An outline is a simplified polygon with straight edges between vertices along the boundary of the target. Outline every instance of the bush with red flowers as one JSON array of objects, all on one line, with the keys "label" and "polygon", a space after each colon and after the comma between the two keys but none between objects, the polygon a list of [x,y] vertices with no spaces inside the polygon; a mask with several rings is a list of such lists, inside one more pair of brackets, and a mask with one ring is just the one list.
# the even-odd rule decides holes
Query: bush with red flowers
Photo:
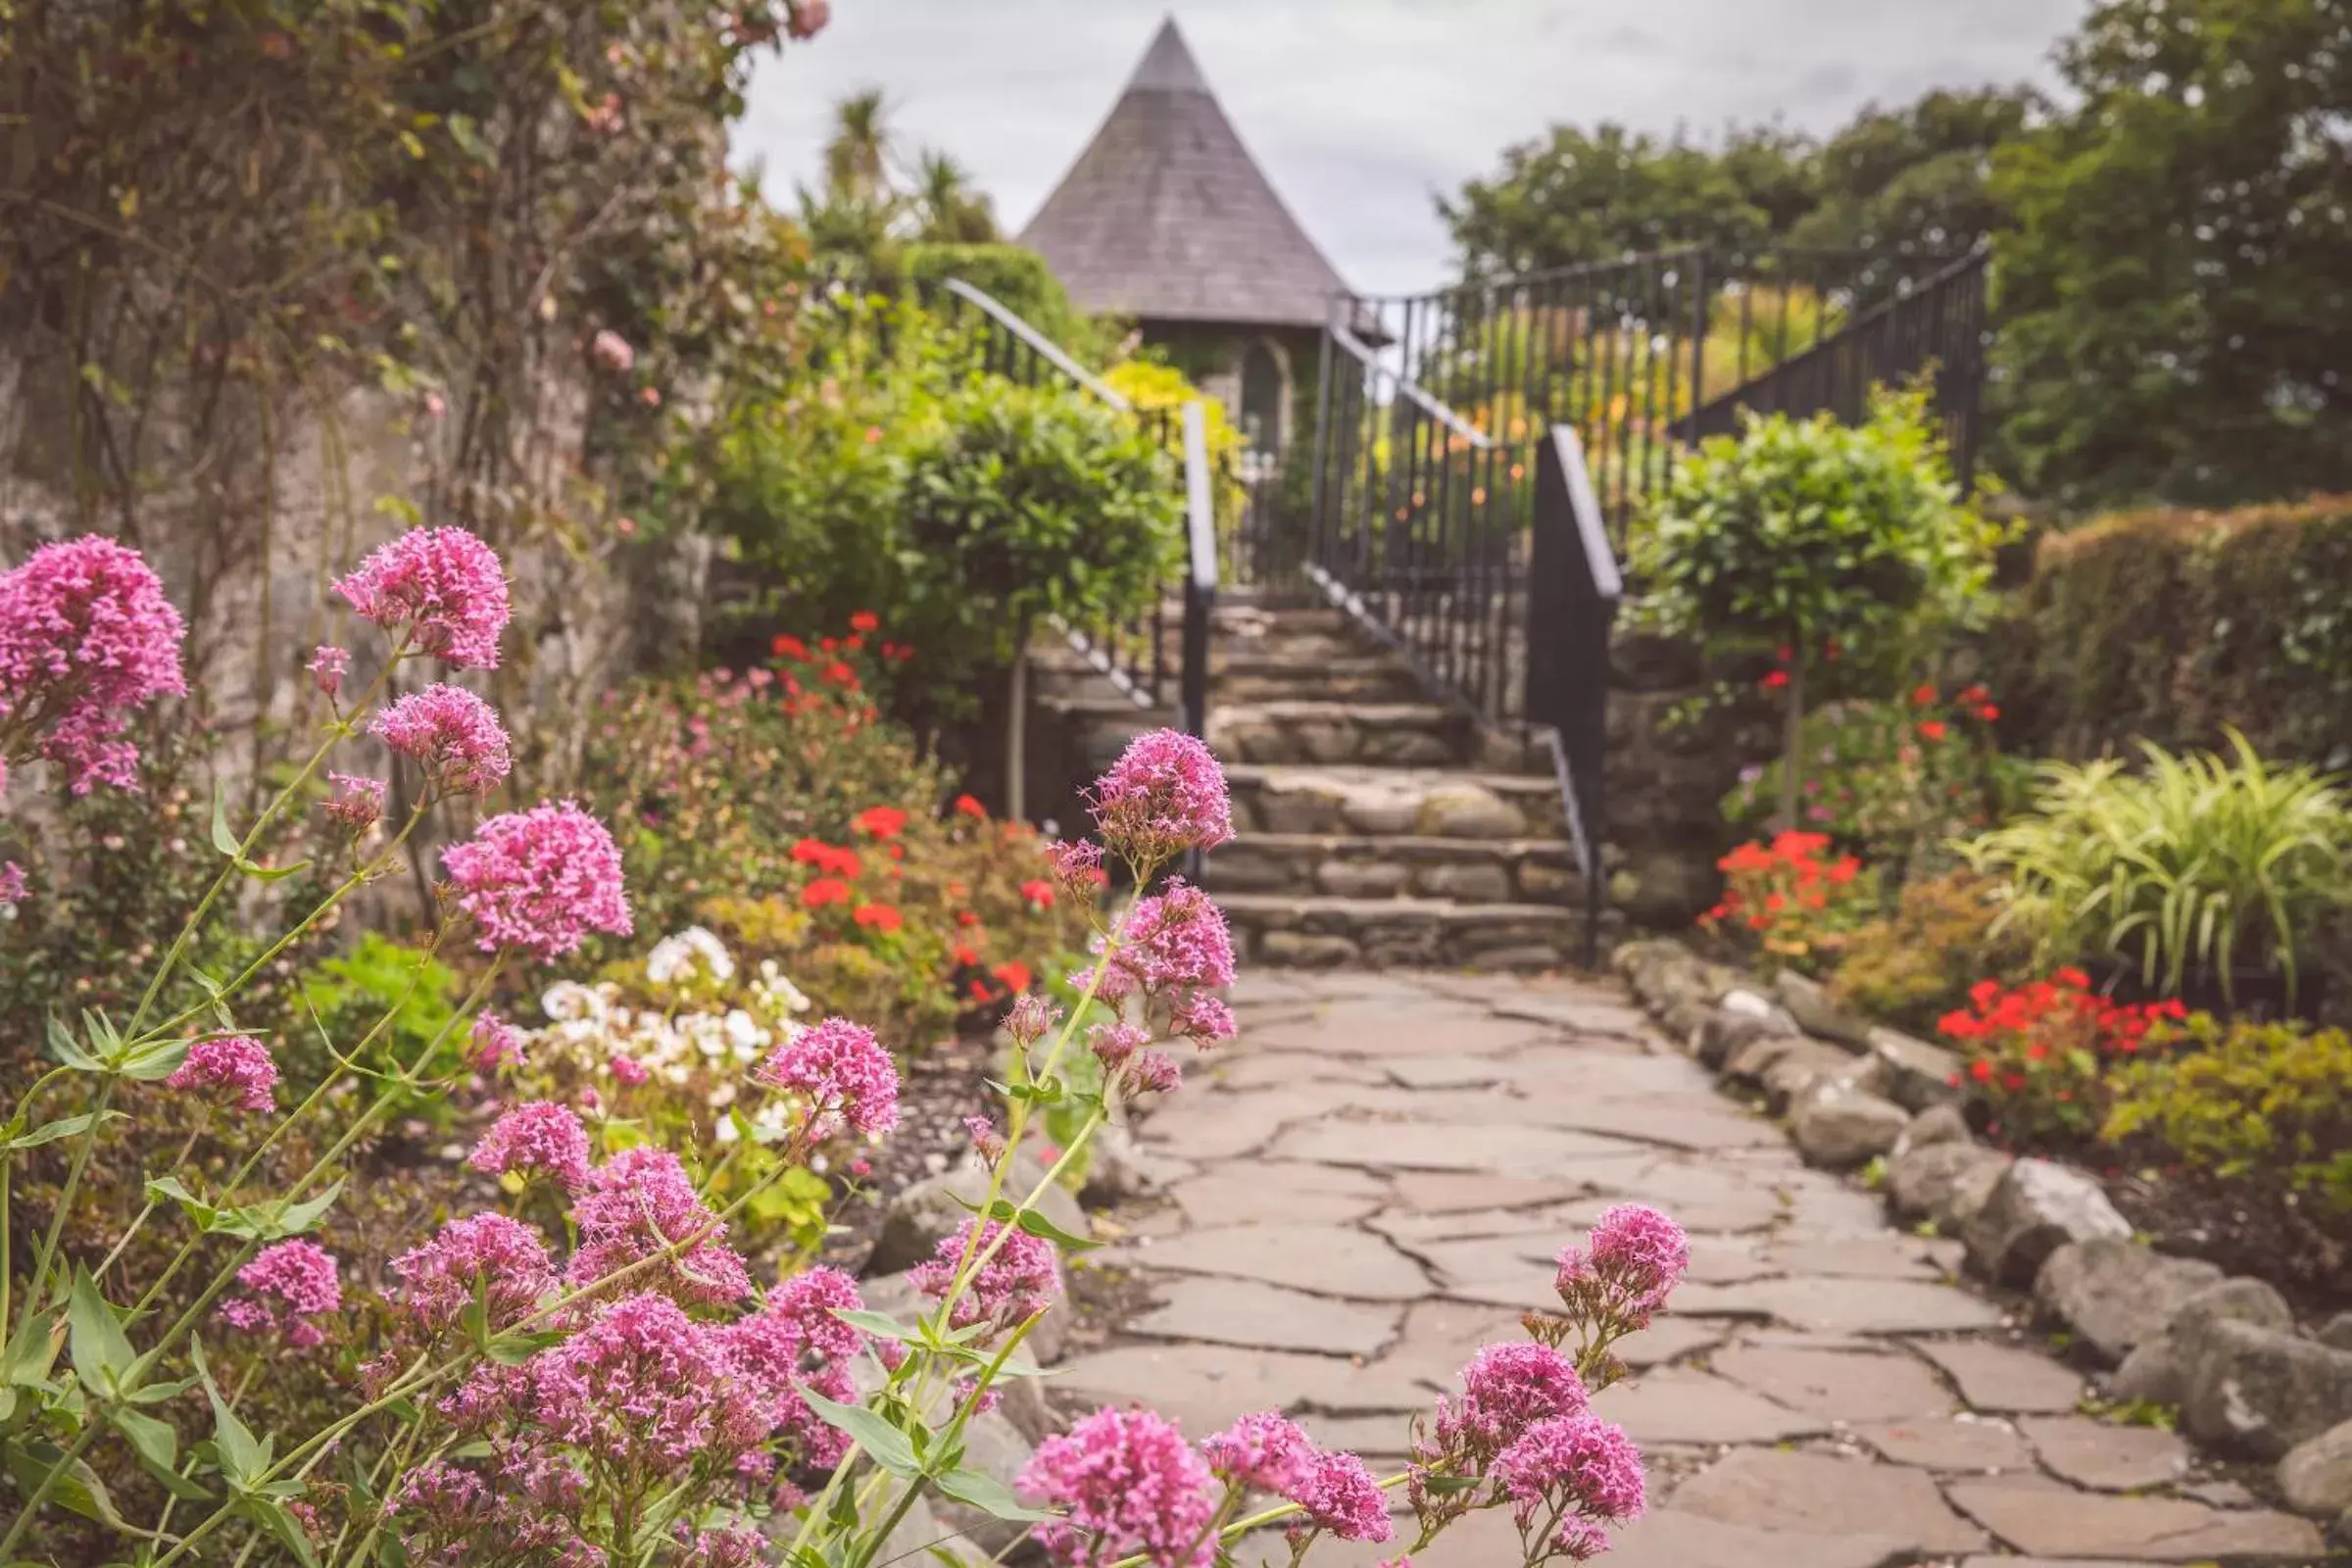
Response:
[{"label": "bush with red flowers", "polygon": [[2088,976],[2081,969],[2061,968],[2045,978],[2012,988],[1987,979],[1972,989],[1969,1006],[1944,1015],[1937,1032],[1968,1054],[1960,1086],[1986,1110],[1986,1131],[2014,1147],[2070,1147],[2088,1141],[2107,1114],[2109,1069],[2163,1048],[2166,1037],[2157,1026],[2184,1021],[2187,1011],[2177,1000],[2145,1004],[2121,1004],[2093,990]]},{"label": "bush with red flowers", "polygon": [[1831,841],[1824,833],[1782,832],[1768,842],[1750,841],[1734,850],[1717,862],[1729,884],[1719,903],[1699,918],[1703,928],[1753,951],[1758,963],[1768,974],[1784,967],[1817,975],[1833,965],[1847,937],[1876,911],[1875,880],[1854,856],[1830,856]]}]

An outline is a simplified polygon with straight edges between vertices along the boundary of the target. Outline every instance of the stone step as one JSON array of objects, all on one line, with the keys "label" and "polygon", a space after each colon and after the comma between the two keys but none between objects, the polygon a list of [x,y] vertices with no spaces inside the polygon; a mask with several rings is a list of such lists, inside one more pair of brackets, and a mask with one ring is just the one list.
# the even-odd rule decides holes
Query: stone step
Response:
[{"label": "stone step", "polygon": [[1352,965],[1527,970],[1562,967],[1581,958],[1583,925],[1581,913],[1560,906],[1534,904],[1474,904],[1413,899],[1296,898],[1271,894],[1221,894],[1216,898],[1234,931],[1237,950],[1252,961],[1278,966],[1326,967]]},{"label": "stone step", "polygon": [[1383,703],[1413,703],[1425,700],[1424,690],[1409,668],[1390,655],[1301,660],[1242,650],[1211,659],[1211,707],[1286,701]]},{"label": "stone step", "polygon": [[1565,813],[1554,779],[1547,771],[1516,773],[1437,769],[1236,763],[1228,766],[1237,831],[1290,834],[1497,840],[1566,839]]},{"label": "stone step", "polygon": [[1477,744],[1476,726],[1459,710],[1432,704],[1361,704],[1284,700],[1210,708],[1207,739],[1220,758],[1246,763],[1365,764],[1387,766],[1463,765],[1473,759]]},{"label": "stone step", "polygon": [[1247,833],[1209,855],[1204,869],[1203,883],[1216,892],[1361,899],[1416,897],[1478,904],[1554,904],[1571,906],[1580,895],[1582,879],[1575,870],[1571,846],[1558,840],[1478,840],[1409,836],[1382,838],[1338,835]]}]

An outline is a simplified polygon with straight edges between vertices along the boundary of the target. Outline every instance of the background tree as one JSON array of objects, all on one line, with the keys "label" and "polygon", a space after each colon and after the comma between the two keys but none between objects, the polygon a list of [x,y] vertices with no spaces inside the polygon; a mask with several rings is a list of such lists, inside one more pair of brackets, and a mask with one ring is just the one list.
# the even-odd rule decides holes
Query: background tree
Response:
[{"label": "background tree", "polygon": [[941,149],[925,149],[918,157],[913,173],[911,195],[919,242],[937,244],[989,244],[1002,240],[990,198],[975,188],[968,172],[954,157]]},{"label": "background tree", "polygon": [[2352,486],[2352,416],[2342,376],[2352,358],[2352,16],[2343,0],[2107,0],[2060,53],[2061,68],[2079,102],[2072,113],[2000,155],[1995,193],[2015,208],[2016,225],[1997,250],[2001,328],[1996,364],[2004,464],[2028,491],[2084,505],[2144,496],[2205,504]]},{"label": "background tree", "polygon": [[1870,105],[1809,158],[1814,204],[1781,230],[1796,247],[1933,255],[1959,252],[2009,222],[2008,207],[1990,187],[1995,151],[2020,137],[2045,106],[2039,95],[2028,87],[1984,87],[1976,90],[1935,90],[1909,106],[1892,109]]}]

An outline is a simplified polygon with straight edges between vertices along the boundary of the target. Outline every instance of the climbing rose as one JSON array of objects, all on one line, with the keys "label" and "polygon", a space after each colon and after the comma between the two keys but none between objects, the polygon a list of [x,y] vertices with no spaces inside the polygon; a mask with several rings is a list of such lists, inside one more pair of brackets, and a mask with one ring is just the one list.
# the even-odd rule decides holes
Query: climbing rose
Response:
[{"label": "climbing rose", "polygon": [[616,332],[610,329],[599,330],[592,341],[592,355],[602,367],[616,373],[625,373],[633,368],[635,356],[634,348]]},{"label": "climbing rose", "polygon": [[247,1111],[268,1112],[274,1108],[274,1086],[279,1073],[267,1048],[258,1040],[242,1035],[200,1040],[192,1044],[179,1066],[165,1080],[167,1089],[187,1090],[220,1089],[230,1102]]},{"label": "climbing rose", "polygon": [[1041,1445],[1017,1481],[1021,1493],[1067,1515],[1038,1525],[1035,1537],[1055,1564],[1102,1563],[1140,1553],[1154,1568],[1203,1568],[1212,1561],[1212,1544],[1202,1540],[1215,1514],[1210,1471],[1174,1425],[1152,1411],[1104,1409]]},{"label": "climbing rose", "polygon": [[590,1152],[587,1132],[572,1110],[548,1101],[527,1102],[502,1114],[475,1147],[467,1161],[473,1168],[492,1175],[544,1173],[573,1195],[586,1188],[590,1175]]},{"label": "climbing rose", "polygon": [[691,1304],[726,1304],[752,1294],[748,1265],[726,1243],[727,1227],[703,1201],[676,1155],[649,1145],[625,1150],[593,1172],[571,1214],[582,1238],[566,1271],[566,1283],[583,1289],[630,1264],[667,1252],[659,1269],[640,1269],[626,1280],[627,1289],[642,1291],[658,1284]]},{"label": "climbing rose", "polygon": [[412,647],[458,667],[492,668],[499,664],[498,640],[510,617],[508,587],[499,559],[489,546],[462,527],[415,529],[373,551],[356,570],[333,585],[361,616],[388,630],[406,626]]},{"label": "climbing rose", "polygon": [[1555,1287],[1566,1304],[1633,1330],[1645,1326],[1688,1269],[1690,1258],[1689,1237],[1675,1221],[1656,1209],[1641,1204],[1617,1204],[1601,1212],[1584,1247],[1571,1246],[1559,1255]]},{"label": "climbing rose", "polygon": [[218,1314],[236,1329],[251,1333],[281,1332],[292,1348],[309,1349],[324,1342],[324,1332],[310,1319],[338,1311],[342,1300],[336,1260],[322,1249],[307,1241],[291,1240],[267,1247],[236,1272],[236,1281],[248,1294],[223,1302]]},{"label": "climbing rose", "polygon": [[1106,844],[1139,864],[1157,864],[1185,851],[1213,849],[1233,838],[1228,790],[1221,766],[1200,740],[1163,728],[1138,736],[1095,785],[1090,808]]},{"label": "climbing rose", "polygon": [[811,1141],[824,1142],[846,1129],[872,1138],[893,1130],[898,1122],[899,1074],[891,1058],[870,1030],[841,1017],[831,1017],[789,1038],[754,1071],[755,1080],[768,1087],[807,1098],[810,1108],[806,1132]]},{"label": "climbing rose", "polygon": [[313,676],[317,688],[330,699],[338,697],[344,677],[348,674],[351,655],[339,646],[321,644],[318,646],[306,667]]},{"label": "climbing rose", "polygon": [[325,815],[355,836],[363,833],[383,815],[387,791],[384,781],[362,776],[330,771],[327,776],[332,792],[320,808]]},{"label": "climbing rose", "polygon": [[1561,1550],[1573,1556],[1602,1523],[1619,1524],[1638,1518],[1645,1507],[1645,1483],[1640,1451],[1620,1427],[1588,1413],[1547,1418],[1531,1426],[1494,1460],[1493,1473],[1514,1503],[1514,1516],[1523,1532],[1537,1518],[1560,1513],[1585,1527],[1555,1537]]},{"label": "climbing rose", "polygon": [[448,684],[434,684],[396,701],[376,714],[368,729],[398,754],[416,760],[436,787],[451,794],[471,794],[488,790],[506,777],[511,767],[510,740],[495,710],[475,694]]},{"label": "climbing rose", "polygon": [[40,547],[20,565],[0,575],[0,754],[17,762],[37,756],[60,765],[74,795],[85,795],[97,785],[135,790],[137,748],[122,739],[130,710],[186,691],[178,652],[185,624],[141,555],[108,538],[89,535]]},{"label": "climbing rose", "polygon": [[986,1321],[1002,1326],[1023,1321],[1050,1306],[1062,1288],[1053,1243],[992,1220],[972,1239],[982,1222],[974,1215],[939,1243],[934,1257],[908,1271],[908,1279],[920,1292],[936,1299],[944,1299],[959,1272],[968,1249],[975,1257],[1003,1237],[1003,1245],[975,1274],[950,1312],[951,1327],[959,1328]]},{"label": "climbing rose", "polygon": [[545,959],[573,953],[592,932],[626,936],[633,929],[617,848],[602,823],[569,802],[542,804],[525,812],[501,814],[481,823],[473,839],[444,851],[443,863],[462,907],[478,926],[480,951],[491,953],[511,946]]}]

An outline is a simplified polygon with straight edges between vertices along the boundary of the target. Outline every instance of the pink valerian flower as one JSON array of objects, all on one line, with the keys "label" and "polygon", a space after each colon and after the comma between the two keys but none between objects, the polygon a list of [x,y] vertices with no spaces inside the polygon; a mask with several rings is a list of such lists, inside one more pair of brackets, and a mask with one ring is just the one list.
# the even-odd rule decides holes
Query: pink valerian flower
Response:
[{"label": "pink valerian flower", "polygon": [[322,644],[318,646],[305,667],[312,675],[317,689],[332,701],[339,696],[342,683],[349,671],[351,656],[347,650],[335,645]]},{"label": "pink valerian flower", "polygon": [[1086,840],[1059,840],[1048,845],[1045,852],[1053,878],[1065,894],[1076,900],[1092,900],[1106,882],[1101,846]]},{"label": "pink valerian flower", "polygon": [[510,617],[508,586],[498,555],[477,537],[461,527],[415,529],[373,551],[356,570],[333,585],[362,617],[389,630],[406,626],[411,646],[456,667],[494,668],[499,663],[498,640]]},{"label": "pink valerian flower", "polygon": [[615,1055],[610,1058],[606,1065],[617,1082],[624,1087],[636,1087],[649,1081],[651,1075],[649,1069],[631,1057]]},{"label": "pink valerian flower", "polygon": [[475,1147],[466,1162],[474,1168],[492,1175],[544,1173],[572,1195],[584,1190],[590,1179],[590,1147],[585,1128],[571,1109],[548,1101],[526,1102],[502,1114]]},{"label": "pink valerian flower", "polygon": [[793,1465],[829,1469],[847,1455],[847,1435],[815,1417],[803,1395],[809,1392],[839,1403],[858,1402],[850,1365],[866,1341],[862,1333],[840,1319],[837,1311],[860,1309],[864,1304],[855,1282],[838,1270],[819,1266],[770,1291],[764,1308],[716,1330],[722,1347],[738,1373],[759,1389],[765,1399],[770,1436],[784,1443]]},{"label": "pink valerian flower", "polygon": [[742,1372],[720,1330],[694,1320],[668,1296],[648,1292],[623,1298],[596,1316],[587,1326],[524,1363],[527,1387],[515,1396],[530,1421],[554,1439],[586,1454],[592,1471],[648,1480],[680,1472],[700,1462],[724,1469],[764,1442],[771,1428],[768,1392]]},{"label": "pink valerian flower", "polygon": [[634,928],[624,892],[620,855],[605,825],[570,803],[544,803],[525,812],[497,815],[482,823],[471,840],[443,851],[443,863],[462,908],[475,921],[483,953],[510,946],[544,959],[563,956],[576,950],[593,931],[625,936]]},{"label": "pink valerian flower", "polygon": [[1162,1052],[1148,1051],[1138,1054],[1127,1066],[1124,1081],[1129,1093],[1172,1093],[1182,1085],[1182,1067],[1175,1058]]},{"label": "pink valerian flower", "polygon": [[[0,905],[14,906],[23,902],[27,897],[28,887],[26,875],[21,865],[13,861],[0,863]],[[4,777],[5,769],[0,767],[0,777]]]},{"label": "pink valerian flower", "polygon": [[164,1080],[167,1088],[183,1091],[217,1092],[228,1102],[246,1111],[267,1112],[274,1109],[274,1087],[279,1073],[267,1048],[258,1040],[243,1035],[201,1039],[192,1044],[180,1064]]},{"label": "pink valerian flower", "polygon": [[788,13],[786,34],[797,41],[805,41],[812,38],[827,25],[830,16],[830,0],[786,0]]},{"label": "pink valerian flower", "polygon": [[[1549,1418],[1530,1426],[1493,1461],[1492,1476],[1513,1503],[1514,1517],[1523,1534],[1539,1520],[1561,1519],[1547,1544],[1550,1550],[1580,1561],[1606,1547],[1607,1539],[1600,1526],[1624,1524],[1638,1518],[1645,1508],[1645,1482],[1641,1453],[1621,1428],[1589,1413]],[[1531,1552],[1540,1544],[1529,1541]]]},{"label": "pink valerian flower", "polygon": [[676,1530],[681,1550],[669,1560],[679,1568],[756,1568],[762,1563],[769,1544],[764,1535],[755,1529],[710,1529],[692,1532],[682,1521]]},{"label": "pink valerian flower", "polygon": [[539,1233],[525,1223],[501,1214],[484,1212],[448,1221],[431,1241],[393,1259],[389,1270],[401,1283],[396,1305],[407,1325],[424,1339],[456,1325],[478,1296],[485,1303],[488,1326],[496,1332],[526,1317],[557,1284],[553,1261]]},{"label": "pink valerian flower", "polygon": [[984,1164],[993,1169],[1004,1155],[1006,1147],[1003,1135],[990,1118],[982,1115],[972,1115],[963,1118],[963,1125],[972,1143],[975,1152]]},{"label": "pink valerian flower", "polygon": [[1238,1031],[1238,1023],[1230,1008],[1221,999],[1196,991],[1181,997],[1171,1010],[1170,1030],[1173,1034],[1191,1039],[1203,1050],[1218,1041],[1232,1038]]},{"label": "pink valerian flower", "polygon": [[282,1333],[288,1347],[307,1350],[324,1343],[325,1333],[314,1319],[339,1311],[343,1299],[336,1261],[330,1253],[308,1241],[288,1240],[265,1248],[236,1272],[237,1283],[247,1293],[222,1303],[218,1314],[233,1327],[248,1333]]},{"label": "pink valerian flower", "polygon": [[1101,1023],[1090,1026],[1086,1038],[1089,1050],[1105,1069],[1115,1071],[1132,1059],[1136,1054],[1150,1044],[1152,1037],[1149,1030],[1137,1024],[1122,1021]]},{"label": "pink valerian flower", "polygon": [[396,753],[416,760],[438,789],[453,795],[485,792],[505,778],[511,769],[511,743],[495,710],[473,693],[446,684],[436,684],[399,699],[378,712],[368,728]]},{"label": "pink valerian flower", "polygon": [[893,1130],[898,1122],[899,1072],[872,1031],[842,1017],[831,1017],[789,1038],[754,1070],[756,1082],[804,1099],[808,1108],[804,1134],[812,1142],[825,1142],[846,1130],[872,1139]]},{"label": "pink valerian flower", "polygon": [[1204,1045],[1231,1020],[1226,1008],[1195,994],[1200,990],[1229,987],[1234,981],[1234,957],[1230,933],[1223,913],[1202,890],[1171,877],[1164,893],[1136,900],[1116,929],[1101,967],[1098,995],[1113,1003],[1140,991],[1146,999],[1165,999],[1173,1018]]},{"label": "pink valerian flower", "polygon": [[320,808],[327,817],[356,838],[382,817],[388,790],[385,781],[332,771],[327,775],[331,793]]},{"label": "pink valerian flower", "polygon": [[1040,993],[1024,992],[1014,1002],[1005,1014],[1004,1025],[1007,1032],[1024,1045],[1033,1045],[1053,1029],[1062,1016],[1061,1009],[1051,1003]]},{"label": "pink valerian flower", "polygon": [[387,1502],[385,1514],[396,1520],[408,1562],[415,1568],[474,1568],[483,1562],[547,1564],[549,1568],[605,1568],[605,1552],[579,1536],[577,1521],[585,1514],[586,1480],[574,1464],[535,1443],[506,1446],[493,1454],[487,1479],[444,1461],[432,1461],[415,1471]]},{"label": "pink valerian flower", "polygon": [[984,1223],[975,1215],[939,1243],[934,1257],[907,1271],[910,1282],[926,1296],[943,1300],[956,1280],[968,1250],[976,1256],[1003,1238],[1003,1244],[975,1274],[950,1311],[950,1326],[956,1329],[987,1321],[1002,1328],[1022,1321],[1049,1307],[1061,1291],[1061,1282],[1053,1243],[992,1220]]},{"label": "pink valerian flower", "polygon": [[582,1240],[565,1272],[566,1283],[582,1290],[633,1263],[662,1254],[660,1265],[636,1270],[624,1283],[627,1290],[666,1290],[692,1305],[723,1305],[750,1296],[753,1288],[747,1263],[726,1244],[727,1227],[703,1201],[675,1153],[649,1146],[638,1146],[618,1153],[593,1172],[571,1210]]},{"label": "pink valerian flower", "polygon": [[1645,1327],[1690,1266],[1690,1244],[1686,1232],[1668,1216],[1649,1206],[1630,1203],[1610,1206],[1598,1217],[1584,1247],[1571,1246],[1560,1253],[1554,1287],[1573,1315],[1609,1326],[1612,1335]]},{"label": "pink valerian flower", "polygon": [[1315,1473],[1316,1447],[1298,1425],[1274,1410],[1241,1416],[1230,1428],[1201,1442],[1201,1452],[1212,1472],[1221,1479],[1248,1488],[1292,1497],[1312,1483]]},{"label": "pink valerian flower", "polygon": [[1162,728],[1137,737],[1095,784],[1089,805],[1105,844],[1139,866],[1157,865],[1186,851],[1214,849],[1233,838],[1228,790],[1222,769],[1204,743],[1179,732]]},{"label": "pink valerian flower", "polygon": [[1314,1455],[1312,1475],[1298,1491],[1285,1491],[1283,1494],[1303,1507],[1311,1524],[1345,1541],[1380,1544],[1393,1540],[1395,1532],[1381,1489],[1360,1457],[1345,1451],[1319,1451]]},{"label": "pink valerian flower", "polygon": [[616,373],[625,373],[633,368],[635,360],[635,350],[620,334],[610,329],[603,329],[596,333],[591,343],[591,354],[601,368]]},{"label": "pink valerian flower", "polygon": [[1589,1406],[1589,1395],[1571,1359],[1553,1348],[1530,1341],[1483,1346],[1461,1371],[1463,1391],[1458,1400],[1440,1400],[1436,1426],[1439,1447],[1447,1452],[1462,1454],[1482,1463],[1514,1442],[1529,1427],[1543,1420],[1585,1413]]},{"label": "pink valerian flower", "polygon": [[98,784],[127,790],[137,788],[135,746],[122,739],[131,711],[159,698],[185,692],[179,653],[185,623],[140,554],[100,535],[42,545],[18,566],[0,575],[0,758],[17,762],[39,757],[60,765],[74,795],[85,795]]},{"label": "pink valerian flower", "polygon": [[469,1038],[474,1067],[488,1073],[511,1063],[519,1067],[524,1060],[521,1034],[497,1013],[485,1012],[479,1014],[472,1025]]},{"label": "pink valerian flower", "polygon": [[1214,1544],[1204,1540],[1216,1509],[1209,1469],[1171,1422],[1152,1411],[1104,1409],[1080,1421],[1067,1433],[1043,1443],[1017,1480],[1018,1490],[1028,1497],[1062,1510],[1064,1515],[1038,1525],[1035,1537],[1055,1564],[1102,1563],[1140,1553],[1154,1568],[1205,1568],[1212,1560]]}]

